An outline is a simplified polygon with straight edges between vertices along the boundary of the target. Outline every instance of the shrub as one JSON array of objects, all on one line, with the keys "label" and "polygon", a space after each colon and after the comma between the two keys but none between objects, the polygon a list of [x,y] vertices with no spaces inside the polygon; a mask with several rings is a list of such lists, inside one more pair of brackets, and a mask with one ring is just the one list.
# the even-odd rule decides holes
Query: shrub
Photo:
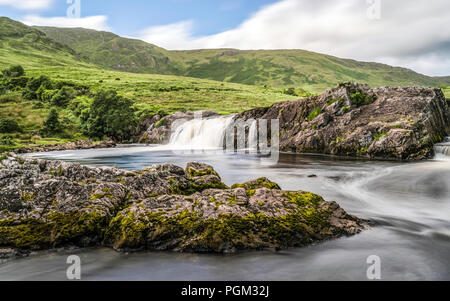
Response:
[{"label": "shrub", "polygon": [[56,94],[55,93],[51,99],[51,103],[52,105],[62,107],[66,107],[70,100],[71,101],[76,95],[76,91],[71,87],[63,86]]},{"label": "shrub", "polygon": [[9,79],[5,84],[5,85],[8,89],[15,90],[22,89],[26,87],[30,78],[22,76],[20,77],[14,77]]},{"label": "shrub", "polygon": [[40,77],[31,79],[26,86],[27,90],[35,92],[43,85],[44,85],[44,87],[48,89],[52,87],[53,85],[51,80],[48,76],[42,75]]},{"label": "shrub", "polygon": [[22,97],[29,100],[38,99],[37,93],[38,89],[42,86],[47,89],[48,89],[52,88],[53,84],[50,78],[44,75],[41,75],[40,77],[29,80],[26,86],[26,88],[23,92]]},{"label": "shrub", "polygon": [[364,93],[357,91],[357,92],[350,94],[350,98],[353,104],[354,104],[358,107],[370,104],[374,102],[375,101],[374,97]]},{"label": "shrub", "polygon": [[298,95],[295,90],[295,88],[291,87],[286,89],[282,92],[287,95],[298,96]]},{"label": "shrub", "polygon": [[46,119],[44,123],[44,130],[47,134],[60,132],[61,129],[61,125],[59,120],[59,116],[58,112],[56,108],[52,108],[48,114]]},{"label": "shrub", "polygon": [[6,137],[2,137],[4,138],[0,139],[0,145],[10,146],[14,146],[15,144],[12,138],[8,136]]},{"label": "shrub", "polygon": [[131,135],[132,127],[136,125],[135,114],[134,116],[135,110],[132,105],[132,101],[128,99],[118,95],[116,91],[110,90],[100,90],[95,96],[89,108],[89,116],[84,127],[87,135],[94,138],[102,138],[105,136],[118,140],[127,140]]},{"label": "shrub", "polygon": [[0,133],[8,133],[21,132],[22,130],[16,120],[9,118],[2,118],[4,119],[0,119]]},{"label": "shrub", "polygon": [[59,91],[57,90],[50,90],[44,89],[41,91],[38,90],[38,97],[41,101],[50,103],[52,99],[56,94]]},{"label": "shrub", "polygon": [[20,65],[14,65],[16,66],[11,66],[11,67],[2,71],[2,74],[6,77],[20,77],[25,75],[25,73],[24,68]]}]

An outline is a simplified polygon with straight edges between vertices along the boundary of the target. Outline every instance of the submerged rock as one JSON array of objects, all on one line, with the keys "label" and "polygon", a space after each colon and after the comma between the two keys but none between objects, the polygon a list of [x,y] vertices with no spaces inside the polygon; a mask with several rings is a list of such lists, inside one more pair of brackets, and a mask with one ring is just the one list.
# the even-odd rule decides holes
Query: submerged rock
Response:
[{"label": "submerged rock", "polygon": [[137,172],[130,172],[113,168],[86,167],[78,164],[30,159],[11,154],[2,156],[0,164],[0,256],[5,257],[29,251],[72,246],[83,247],[104,245],[113,247],[118,250],[171,250],[193,252],[234,252],[239,250],[304,246],[316,242],[359,233],[367,226],[367,222],[348,214],[334,202],[326,202],[318,195],[301,191],[284,191],[276,184],[265,178],[227,187],[211,166],[199,163],[189,163],[186,170],[170,164],[149,167]]}]

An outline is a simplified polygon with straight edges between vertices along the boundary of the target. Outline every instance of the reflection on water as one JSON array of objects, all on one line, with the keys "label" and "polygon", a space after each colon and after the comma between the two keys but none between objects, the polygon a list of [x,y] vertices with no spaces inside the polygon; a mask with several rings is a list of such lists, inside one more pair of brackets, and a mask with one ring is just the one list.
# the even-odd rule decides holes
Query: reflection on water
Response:
[{"label": "reflection on water", "polygon": [[0,264],[0,279],[55,280],[65,280],[65,261],[68,254],[79,254],[82,260],[83,280],[319,280],[366,280],[367,256],[378,255],[382,261],[382,278],[386,280],[450,280],[450,162],[430,161],[412,163],[354,160],[322,156],[282,154],[278,165],[269,167],[261,165],[258,158],[248,155],[227,154],[212,151],[189,153],[180,151],[175,152],[159,147],[132,146],[115,149],[70,151],[57,152],[33,155],[44,158],[72,161],[95,166],[106,165],[135,171],[149,165],[167,162],[182,166],[191,161],[200,161],[214,165],[226,184],[246,181],[258,177],[265,176],[279,183],[284,190],[307,190],[322,195],[327,200],[334,200],[350,213],[373,220],[376,224],[374,228],[354,237],[340,239],[305,248],[293,249],[277,253],[269,251],[251,252],[228,256],[146,252],[130,254],[120,254],[108,249],[93,249],[44,254]]}]

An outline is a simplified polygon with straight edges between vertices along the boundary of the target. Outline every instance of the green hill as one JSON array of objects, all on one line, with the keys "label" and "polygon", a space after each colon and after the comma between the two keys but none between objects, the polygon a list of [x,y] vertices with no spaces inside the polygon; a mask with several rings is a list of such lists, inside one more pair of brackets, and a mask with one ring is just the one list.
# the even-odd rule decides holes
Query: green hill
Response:
[{"label": "green hill", "polygon": [[104,68],[137,73],[170,74],[175,74],[180,73],[172,63],[167,55],[167,51],[154,45],[138,40],[122,38],[112,33],[80,28],[74,28],[35,27],[46,34],[49,37],[72,48],[86,60]]},{"label": "green hill", "polygon": [[244,51],[232,49],[223,49],[180,51],[169,51],[141,41],[123,38],[111,33],[82,29],[74,29],[43,27],[37,27],[51,38],[68,45],[89,61],[105,68],[131,72],[144,73],[169,74],[262,86],[267,85],[277,87],[294,87],[301,88],[314,92],[320,92],[341,82],[349,81],[367,83],[373,86],[394,85],[409,85],[438,86],[444,84],[450,84],[450,79],[446,77],[429,77],[404,68],[392,67],[384,64],[361,62],[300,50],[262,50]]}]

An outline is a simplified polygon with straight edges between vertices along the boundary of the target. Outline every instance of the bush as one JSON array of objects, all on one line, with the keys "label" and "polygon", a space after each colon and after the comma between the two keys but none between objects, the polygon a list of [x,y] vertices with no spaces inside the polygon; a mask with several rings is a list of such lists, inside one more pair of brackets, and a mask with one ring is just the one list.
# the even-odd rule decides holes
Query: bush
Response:
[{"label": "bush", "polygon": [[50,89],[53,85],[52,81],[51,80],[48,76],[42,75],[40,77],[31,79],[26,86],[27,90],[35,92],[43,85],[48,89]]},{"label": "bush", "polygon": [[30,78],[22,76],[21,77],[17,77],[11,78],[7,81],[5,85],[8,89],[15,90],[22,89],[26,87]]},{"label": "bush", "polygon": [[292,88],[288,88],[283,91],[284,94],[294,96],[298,96],[295,90],[295,88],[291,87]]},{"label": "bush", "polygon": [[50,78],[44,75],[42,75],[38,78],[34,78],[28,81],[26,88],[23,92],[22,97],[29,100],[38,99],[37,93],[38,89],[42,86],[48,89],[52,88],[53,84]]},{"label": "bush", "polygon": [[358,107],[370,104],[374,102],[375,101],[374,97],[364,93],[357,91],[357,92],[350,94],[350,98],[353,104],[354,104]]},{"label": "bush", "polygon": [[56,108],[52,108],[47,116],[47,117],[44,123],[44,131],[48,134],[61,132],[61,125],[59,120],[59,116],[58,112]]},{"label": "bush", "polygon": [[14,119],[8,118],[3,118],[5,119],[0,119],[0,133],[7,133],[22,132],[22,130],[18,123]]},{"label": "bush", "polygon": [[98,138],[102,138],[106,136],[117,140],[122,141],[130,138],[133,127],[136,123],[134,114],[135,110],[132,105],[132,101],[116,94],[117,92],[110,90],[102,90],[96,94],[89,108],[89,116],[84,126],[84,131],[89,137]]},{"label": "bush", "polygon": [[15,144],[12,138],[7,136],[8,137],[2,137],[4,138],[0,139],[0,145],[10,146],[14,146]]},{"label": "bush", "polygon": [[51,99],[51,104],[55,106],[64,107],[66,107],[69,102],[74,98],[76,97],[76,91],[71,87],[63,86],[56,94],[55,93]]},{"label": "bush", "polygon": [[38,91],[37,93],[38,99],[42,100],[41,101],[50,103],[51,102],[53,97],[55,96],[58,91],[59,90],[51,90],[43,89],[41,90],[42,86]]},{"label": "bush", "polygon": [[2,71],[2,74],[6,77],[20,77],[25,75],[25,73],[24,68],[20,65],[16,65]]}]

